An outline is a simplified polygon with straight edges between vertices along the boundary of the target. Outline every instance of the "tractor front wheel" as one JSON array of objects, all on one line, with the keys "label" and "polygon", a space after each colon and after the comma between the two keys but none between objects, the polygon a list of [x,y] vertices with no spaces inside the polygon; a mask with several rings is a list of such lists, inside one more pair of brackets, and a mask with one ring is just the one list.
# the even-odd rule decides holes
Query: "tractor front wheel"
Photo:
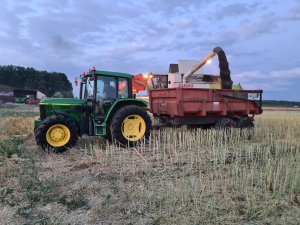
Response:
[{"label": "tractor front wheel", "polygon": [[35,135],[36,143],[44,149],[50,150],[54,152],[63,152],[66,148],[70,148],[74,146],[78,138],[78,134],[76,125],[72,119],[59,115],[52,115],[41,122],[41,123],[35,130]]},{"label": "tractor front wheel", "polygon": [[151,121],[150,117],[146,111],[139,107],[132,105],[131,105],[120,108],[114,115],[111,121],[110,126],[111,136],[113,140],[115,140],[124,146],[135,146],[144,139],[149,139],[151,127]]}]

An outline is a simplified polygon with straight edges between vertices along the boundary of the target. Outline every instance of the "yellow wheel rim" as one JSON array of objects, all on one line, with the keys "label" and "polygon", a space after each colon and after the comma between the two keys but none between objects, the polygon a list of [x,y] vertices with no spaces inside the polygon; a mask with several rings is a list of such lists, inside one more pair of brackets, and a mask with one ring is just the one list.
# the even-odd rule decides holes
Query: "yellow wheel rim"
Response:
[{"label": "yellow wheel rim", "polygon": [[137,115],[130,115],[125,118],[122,124],[122,133],[125,138],[130,141],[137,141],[141,139],[144,135],[146,131],[146,124],[144,120],[141,116]]},{"label": "yellow wheel rim", "polygon": [[54,147],[61,147],[67,144],[70,139],[71,136],[70,131],[68,127],[62,124],[55,124],[48,129],[46,135],[46,139],[48,143],[49,144]]}]

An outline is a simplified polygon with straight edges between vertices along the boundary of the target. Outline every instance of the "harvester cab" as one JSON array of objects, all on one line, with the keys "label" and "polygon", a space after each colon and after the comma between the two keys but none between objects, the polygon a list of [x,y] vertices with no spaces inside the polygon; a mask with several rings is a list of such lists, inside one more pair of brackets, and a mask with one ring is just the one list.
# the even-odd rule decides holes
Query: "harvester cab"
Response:
[{"label": "harvester cab", "polygon": [[133,146],[145,139],[149,138],[151,126],[151,120],[147,112],[147,103],[140,99],[136,99],[132,91],[132,81],[133,75],[124,73],[105,71],[99,71],[94,67],[87,73],[83,73],[80,77],[80,99],[45,99],[40,102],[40,118],[35,121],[35,135],[37,144],[44,148],[60,151],[70,147],[74,146],[79,136],[85,134],[91,136],[102,136],[109,139],[114,140],[124,146]]}]

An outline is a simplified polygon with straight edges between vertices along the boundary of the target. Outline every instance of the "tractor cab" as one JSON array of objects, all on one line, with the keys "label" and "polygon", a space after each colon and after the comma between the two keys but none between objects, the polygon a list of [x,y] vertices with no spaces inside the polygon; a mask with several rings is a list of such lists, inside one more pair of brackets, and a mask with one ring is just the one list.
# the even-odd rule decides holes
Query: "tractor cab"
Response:
[{"label": "tractor cab", "polygon": [[106,114],[112,105],[119,99],[125,99],[132,98],[131,80],[133,76],[129,74],[104,71],[96,71],[94,66],[87,74],[83,73],[81,78],[80,91],[80,99],[86,99],[88,105],[92,106],[92,111],[94,115],[98,118],[105,118]]}]

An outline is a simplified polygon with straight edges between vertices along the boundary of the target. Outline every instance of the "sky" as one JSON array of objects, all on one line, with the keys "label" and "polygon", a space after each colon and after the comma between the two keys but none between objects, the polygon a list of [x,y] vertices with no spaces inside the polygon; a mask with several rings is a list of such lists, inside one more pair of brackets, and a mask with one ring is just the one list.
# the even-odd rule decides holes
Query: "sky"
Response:
[{"label": "sky", "polygon": [[[264,89],[263,99],[300,101],[300,0],[250,0],[246,1],[236,0],[125,0],[47,0],[2,0],[0,6],[0,65],[15,65],[50,71],[64,72],[73,84],[78,75],[95,65],[98,70],[108,70],[135,74],[149,72],[166,74],[170,63],[177,63],[179,59],[200,60],[216,46],[222,47],[226,53],[229,61],[232,79],[235,83],[240,83],[244,89]],[[205,66],[204,71],[218,75],[219,71],[216,58],[213,63]],[[76,95],[79,88],[74,86],[74,91]]]}]

